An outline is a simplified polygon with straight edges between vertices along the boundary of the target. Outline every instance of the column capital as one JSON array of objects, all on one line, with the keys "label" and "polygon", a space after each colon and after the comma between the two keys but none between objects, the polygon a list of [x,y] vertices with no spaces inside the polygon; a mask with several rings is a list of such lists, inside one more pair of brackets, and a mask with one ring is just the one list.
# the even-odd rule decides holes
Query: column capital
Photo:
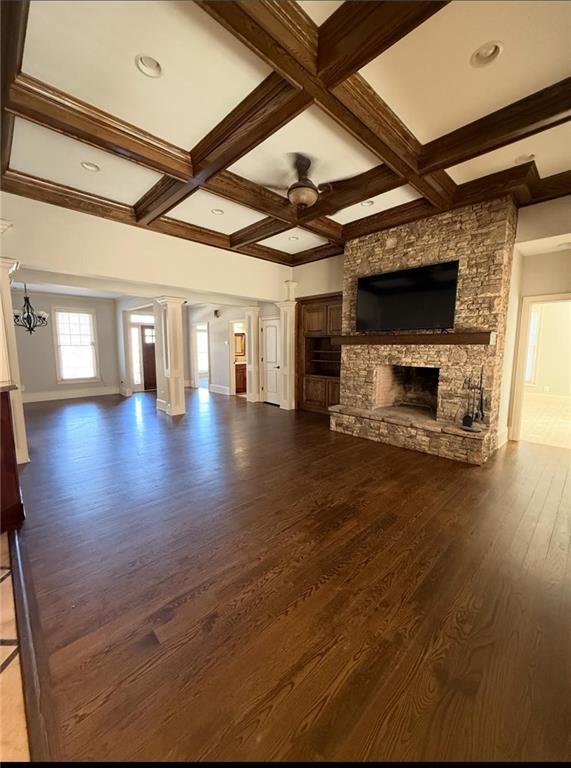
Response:
[{"label": "column capital", "polygon": [[280,302],[276,302],[276,306],[281,309],[296,308],[294,307],[298,304],[297,300],[285,300]]},{"label": "column capital", "polygon": [[298,284],[297,281],[291,280],[284,280],[284,288],[285,294],[284,299],[287,301],[291,301],[295,300],[295,294],[296,288]]},{"label": "column capital", "polygon": [[173,305],[183,305],[187,303],[187,298],[164,296],[159,296],[153,300],[162,305],[172,304]]},{"label": "column capital", "polygon": [[5,270],[10,274],[15,271],[20,267],[20,261],[6,257],[0,257],[0,269]]}]

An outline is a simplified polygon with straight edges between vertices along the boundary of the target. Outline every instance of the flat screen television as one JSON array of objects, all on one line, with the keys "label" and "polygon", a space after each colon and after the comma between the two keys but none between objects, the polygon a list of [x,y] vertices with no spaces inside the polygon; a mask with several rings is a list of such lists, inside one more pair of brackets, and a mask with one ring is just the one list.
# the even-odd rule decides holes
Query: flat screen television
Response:
[{"label": "flat screen television", "polygon": [[458,272],[458,260],[416,268],[358,278],[357,299],[357,332],[445,329],[452,329],[454,324],[456,295]]}]

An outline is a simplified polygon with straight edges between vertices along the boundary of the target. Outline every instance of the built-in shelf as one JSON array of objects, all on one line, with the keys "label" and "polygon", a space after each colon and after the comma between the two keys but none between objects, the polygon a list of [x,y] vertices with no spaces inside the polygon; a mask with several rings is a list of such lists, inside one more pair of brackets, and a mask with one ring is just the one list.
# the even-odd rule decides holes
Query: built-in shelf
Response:
[{"label": "built-in shelf", "polygon": [[490,345],[494,346],[496,342],[496,333],[491,331],[457,331],[459,332],[409,333],[379,334],[360,334],[332,337],[331,343],[341,345]]}]

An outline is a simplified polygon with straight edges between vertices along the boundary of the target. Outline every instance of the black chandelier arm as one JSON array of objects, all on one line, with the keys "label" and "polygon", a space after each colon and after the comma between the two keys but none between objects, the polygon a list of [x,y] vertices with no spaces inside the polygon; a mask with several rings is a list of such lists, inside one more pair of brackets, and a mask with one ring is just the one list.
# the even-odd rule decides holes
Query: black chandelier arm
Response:
[{"label": "black chandelier arm", "polygon": [[15,325],[22,327],[31,334],[34,332],[37,327],[45,327],[48,323],[48,315],[44,312],[40,312],[36,313],[27,295],[25,295],[22,310],[14,312],[14,321]]}]

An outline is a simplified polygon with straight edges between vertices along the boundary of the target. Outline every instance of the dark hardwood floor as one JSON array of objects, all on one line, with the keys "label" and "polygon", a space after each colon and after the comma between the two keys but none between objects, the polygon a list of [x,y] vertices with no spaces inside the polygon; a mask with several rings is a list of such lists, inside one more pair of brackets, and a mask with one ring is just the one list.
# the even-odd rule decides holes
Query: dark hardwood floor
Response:
[{"label": "dark hardwood floor", "polygon": [[523,443],[503,449],[483,469],[329,432],[326,418],[199,392],[188,395],[188,415],[172,420],[155,411],[153,394],[27,405],[26,412],[32,461],[21,473],[27,519],[20,537],[26,573],[32,588],[32,627],[38,648],[41,694],[53,760],[563,760],[571,757],[570,633],[571,593],[569,451]]}]

